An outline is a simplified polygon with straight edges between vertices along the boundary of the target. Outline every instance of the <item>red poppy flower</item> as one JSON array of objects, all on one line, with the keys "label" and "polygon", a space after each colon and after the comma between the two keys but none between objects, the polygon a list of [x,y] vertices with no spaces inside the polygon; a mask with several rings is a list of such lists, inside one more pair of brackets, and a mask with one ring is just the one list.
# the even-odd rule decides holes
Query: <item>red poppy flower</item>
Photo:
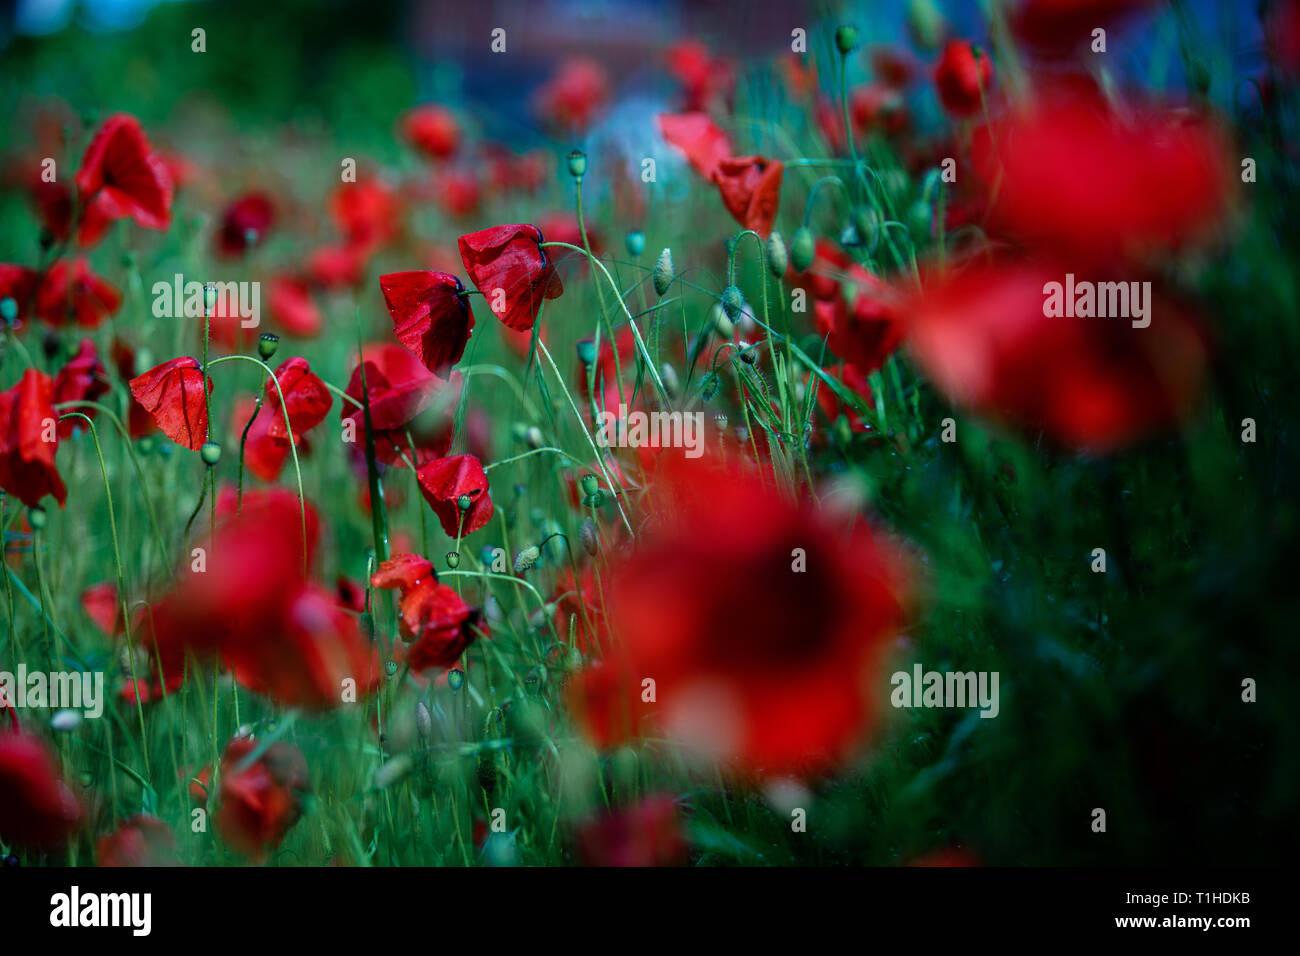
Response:
[{"label": "red poppy flower", "polygon": [[455,154],[460,144],[461,136],[460,125],[451,111],[438,105],[426,104],[407,111],[401,122],[401,133],[408,142],[431,159],[446,159]]},{"label": "red poppy flower", "polygon": [[79,258],[70,263],[64,259],[55,263],[46,273],[37,294],[37,314],[52,325],[62,325],[71,320],[84,327],[95,328],[108,316],[116,312],[122,302],[121,294],[114,286],[91,271],[86,259]]},{"label": "red poppy flower", "polygon": [[482,190],[477,174],[471,169],[446,169],[437,175],[433,184],[436,200],[449,217],[462,218],[469,216],[478,210],[482,197]]},{"label": "red poppy flower", "polygon": [[[93,339],[83,339],[77,352],[54,377],[52,403],[95,401],[111,390],[106,370],[100,359]],[[68,438],[81,426],[78,418],[62,420],[58,425],[60,438]],[[89,406],[70,409],[94,419],[98,409]]]},{"label": "red poppy flower", "polygon": [[896,89],[880,84],[872,84],[855,88],[850,95],[850,115],[856,130],[867,133],[879,130],[889,134],[895,134],[905,131],[910,123],[910,116],[901,93]]},{"label": "red poppy flower", "polygon": [[577,834],[578,853],[584,865],[622,867],[678,866],[689,863],[688,842],[680,823],[676,799],[668,795],[646,797],[634,806],[610,811],[580,828]]},{"label": "red poppy flower", "polygon": [[909,84],[917,72],[918,65],[912,55],[905,49],[888,45],[882,44],[873,47],[870,52],[870,60],[873,72],[878,82],[891,89],[900,90]]},{"label": "red poppy flower", "polygon": [[254,398],[242,395],[235,402],[229,429],[231,444],[237,444],[242,441],[244,465],[251,474],[265,482],[276,482],[290,458],[290,446],[287,439],[273,437],[270,432],[272,417],[265,400],[260,410]]},{"label": "red poppy flower", "polygon": [[223,754],[220,778],[220,806],[215,820],[223,838],[232,848],[258,862],[264,861],[269,850],[277,848],[302,814],[303,798],[310,788],[306,762],[297,747],[281,741],[273,743],[248,768],[239,768],[258,746],[253,740],[245,738],[231,741]]},{"label": "red poppy flower", "polygon": [[692,167],[704,178],[711,181],[714,173],[720,163],[733,155],[729,137],[704,113],[694,112],[678,114],[658,114],[657,119],[660,132],[665,140],[684,154]]},{"label": "red poppy flower", "polygon": [[39,507],[41,499],[47,494],[52,495],[62,507],[66,498],[66,488],[56,468],[55,457],[58,445],[57,420],[58,414],[52,406],[54,383],[50,377],[35,369],[28,369],[14,386],[0,393],[0,488],[20,499],[30,507]]},{"label": "red poppy flower", "polygon": [[105,121],[88,146],[75,180],[84,203],[99,197],[104,213],[114,219],[130,216],[140,227],[165,230],[170,223],[173,183],[165,163],[152,149],[137,119],[127,114],[116,114]]},{"label": "red poppy flower", "polygon": [[735,76],[731,66],[727,61],[713,56],[706,45],[696,39],[686,39],[670,46],[666,52],[668,70],[681,85],[683,109],[694,111],[704,110],[714,105],[716,100],[728,100],[734,91]]},{"label": "red poppy flower", "polygon": [[[66,183],[38,181],[32,185],[31,194],[42,224],[57,241],[67,241],[72,225],[73,205],[73,191]],[[101,239],[111,225],[113,220],[106,210],[112,207],[102,194],[89,202],[81,212],[81,217],[77,232],[77,244],[83,248],[91,247]]]},{"label": "red poppy flower", "polygon": [[159,819],[145,815],[136,815],[125,820],[114,833],[102,837],[98,840],[96,855],[99,867],[154,867],[179,865],[175,840],[169,827]]},{"label": "red poppy flower", "polygon": [[445,378],[453,365],[460,361],[474,325],[469,299],[459,278],[447,273],[421,270],[380,276],[380,285],[399,340],[433,373]]},{"label": "red poppy flower", "polygon": [[[200,363],[192,357],[179,357],[163,363],[130,380],[129,385],[132,395],[151,416],[160,429],[177,444],[196,451],[208,440],[208,415],[204,390],[204,377]],[[208,394],[214,389],[210,377],[207,381]]]},{"label": "red poppy flower", "polygon": [[851,266],[838,295],[829,300],[815,300],[814,305],[814,319],[818,333],[827,337],[827,345],[835,355],[852,365],[862,374],[868,374],[880,367],[901,342],[903,331],[899,319],[899,296],[888,284],[855,264]]},{"label": "red poppy flower", "polygon": [[268,640],[233,643],[224,656],[239,683],[286,706],[322,711],[343,704],[343,680],[353,680],[358,699],[376,690],[383,670],[376,647],[360,633],[356,617],[339,607],[330,592],[312,585],[300,589],[288,604],[282,628]]},{"label": "red poppy flower", "polygon": [[0,263],[0,302],[11,298],[16,306],[17,312],[13,320],[15,324],[22,322],[26,317],[36,291],[39,275],[33,270],[13,263]]},{"label": "red poppy flower", "polygon": [[328,289],[337,289],[359,286],[364,279],[371,250],[349,244],[321,246],[310,255],[308,263],[308,271],[313,279],[322,286]]},{"label": "red poppy flower", "polygon": [[987,52],[975,46],[968,40],[952,39],[946,44],[934,72],[936,88],[941,102],[948,113],[956,117],[968,117],[980,112],[988,99],[993,77],[992,62]]},{"label": "red poppy flower", "polygon": [[[275,371],[275,382],[266,381],[263,406],[270,410],[269,433],[276,438],[288,440],[291,431],[297,439],[325,419],[332,404],[332,397],[322,380],[312,372],[307,361],[298,355],[285,360]],[[288,428],[285,421],[285,410],[288,414]],[[282,394],[284,405],[282,410],[280,400]]]},{"label": "red poppy flower", "polygon": [[998,419],[1041,430],[1065,446],[1097,453],[1108,452],[1175,423],[1190,412],[1205,376],[1208,350],[1203,328],[1183,307],[1154,291],[1147,303],[1149,327],[1135,329],[1128,318],[1045,316],[1045,285],[1065,282],[1067,268],[1046,262],[1002,264],[974,269],[926,286],[925,294],[909,307],[910,350],[935,386],[953,400]]},{"label": "red poppy flower", "polygon": [[57,764],[48,747],[39,739],[23,732],[0,731],[0,839],[7,843],[37,849],[57,848],[75,831],[81,820],[82,812],[78,800],[60,778]]},{"label": "red poppy flower", "polygon": [[587,128],[606,104],[609,95],[607,74],[598,63],[588,58],[574,57],[564,62],[555,76],[538,90],[534,102],[535,108],[544,121],[556,129],[568,133],[581,132]]},{"label": "red poppy flower", "polygon": [[557,575],[555,596],[552,601],[556,608],[553,625],[560,640],[567,642],[572,633],[574,646],[584,655],[592,653],[609,644],[608,628],[603,611],[603,602],[598,594],[594,572],[588,567],[583,569],[576,581],[572,570],[566,568]]},{"label": "red poppy flower", "polygon": [[381,564],[371,578],[372,587],[400,590],[401,636],[410,646],[404,651],[403,660],[412,670],[419,671],[435,667],[448,668],[455,666],[463,653],[476,637],[476,629],[485,631],[480,612],[466,604],[455,590],[439,583],[430,562],[417,555],[402,553]]},{"label": "red poppy flower", "polygon": [[312,297],[309,283],[295,276],[276,276],[270,280],[268,295],[268,307],[272,317],[282,330],[294,336],[309,338],[318,335],[322,326],[321,312]]},{"label": "red poppy flower", "polygon": [[122,618],[121,607],[116,586],[110,582],[102,582],[84,589],[80,599],[83,610],[104,634],[112,636],[122,631]]},{"label": "red poppy flower", "polygon": [[[423,495],[438,517],[445,533],[450,537],[466,536],[486,525],[493,515],[493,504],[489,494],[488,479],[478,459],[470,454],[437,459],[426,464],[417,471],[417,478]],[[469,507],[462,509],[460,503],[462,498],[467,498]]]},{"label": "red poppy flower", "polygon": [[219,255],[226,258],[236,258],[263,242],[275,219],[275,208],[270,196],[260,192],[253,192],[241,196],[229,205],[225,211],[216,238],[216,248]]},{"label": "red poppy flower", "polygon": [[1230,207],[1233,163],[1223,137],[1210,123],[1188,115],[1136,107],[1120,118],[1099,97],[1050,97],[1032,111],[1012,115],[997,125],[991,137],[976,137],[975,169],[986,183],[1000,182],[991,212],[995,226],[1024,241],[1048,244],[1097,261],[1208,236]]},{"label": "red poppy flower", "polygon": [[[363,397],[362,378],[368,398],[377,459],[387,465],[405,465],[401,452],[411,453],[417,449],[429,454],[443,455],[450,447],[454,430],[454,396],[459,395],[460,377],[456,372],[443,384],[410,351],[395,345],[381,345],[363,350],[364,362],[355,368],[345,393],[360,403]],[[350,420],[355,431],[355,444],[358,454],[363,453],[366,443],[365,410],[349,401],[341,405],[341,419],[345,424]]]},{"label": "red poppy flower", "polygon": [[401,216],[399,200],[389,188],[376,177],[370,176],[361,182],[345,183],[336,187],[330,198],[330,213],[336,225],[342,233],[348,246],[371,253],[398,235]]},{"label": "red poppy flower", "polygon": [[[895,549],[865,527],[803,503],[794,504],[756,471],[678,457],[661,461],[653,495],[658,518],[637,537],[635,552],[615,563],[607,576],[609,622],[615,645],[604,666],[588,669],[572,686],[571,702],[588,735],[603,748],[646,730],[672,735],[691,752],[745,772],[766,775],[827,770],[846,757],[872,726],[877,705],[886,696],[885,651],[904,623],[907,598],[902,562]],[[654,679],[655,701],[644,702],[645,679]]]},{"label": "red poppy flower", "polygon": [[480,292],[485,295],[490,309],[506,326],[517,331],[530,330],[535,323],[544,299],[556,299],[564,290],[553,263],[541,245],[545,241],[542,232],[535,225],[515,224],[500,226],[461,236],[458,245],[466,271]]},{"label": "red poppy flower", "polygon": [[719,163],[712,174],[712,180],[717,186],[725,206],[739,224],[746,229],[751,229],[764,238],[768,237],[779,207],[780,190],[784,166],[780,161],[771,161],[759,156],[723,159]]}]

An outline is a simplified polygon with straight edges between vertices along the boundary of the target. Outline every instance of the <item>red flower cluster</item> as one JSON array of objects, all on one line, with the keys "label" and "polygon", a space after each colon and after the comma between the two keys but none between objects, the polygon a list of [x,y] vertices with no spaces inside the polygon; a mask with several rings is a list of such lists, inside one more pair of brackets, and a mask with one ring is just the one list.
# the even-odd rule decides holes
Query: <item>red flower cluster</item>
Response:
[{"label": "red flower cluster", "polygon": [[400,596],[402,638],[409,644],[403,654],[403,661],[414,671],[455,666],[464,652],[477,636],[476,630],[487,631],[479,612],[467,604],[454,589],[439,583],[432,566],[426,559],[410,553],[401,553],[382,563],[370,579],[371,587],[399,590]]}]

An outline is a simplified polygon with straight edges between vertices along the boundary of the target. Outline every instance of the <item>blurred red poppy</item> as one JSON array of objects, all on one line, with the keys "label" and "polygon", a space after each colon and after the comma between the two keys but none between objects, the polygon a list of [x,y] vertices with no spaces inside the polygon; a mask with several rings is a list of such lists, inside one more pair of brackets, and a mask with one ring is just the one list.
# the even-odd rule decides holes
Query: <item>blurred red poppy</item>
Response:
[{"label": "blurred red poppy", "polygon": [[169,226],[174,185],[165,163],[152,149],[137,119],[127,114],[116,114],[105,121],[88,146],[75,180],[84,205],[98,197],[102,213],[113,219],[129,216],[141,227],[164,230]]},{"label": "blurred red poppy", "polygon": [[586,130],[605,105],[609,97],[608,78],[604,69],[596,61],[583,57],[573,57],[562,63],[555,76],[537,90],[534,101],[534,107],[543,120],[557,130],[566,133],[576,133]]},{"label": "blurred red poppy", "polygon": [[678,866],[689,863],[688,842],[680,823],[676,799],[669,795],[646,797],[634,806],[613,810],[579,828],[577,835],[577,848],[582,864],[590,866],[631,867]]},{"label": "blurred red poppy", "polygon": [[121,294],[113,285],[92,272],[86,258],[78,258],[71,262],[62,259],[48,269],[37,293],[37,314],[52,325],[63,325],[69,321],[86,328],[95,328],[108,316],[117,312],[122,300]]},{"label": "blurred red poppy", "polygon": [[1149,327],[1135,329],[1128,318],[1045,316],[1045,285],[1064,281],[1068,268],[1045,262],[1010,262],[968,269],[942,281],[932,281],[908,308],[911,351],[934,385],[951,399],[997,419],[1040,430],[1067,447],[1097,453],[1110,452],[1155,431],[1172,426],[1190,412],[1205,379],[1208,351],[1205,329],[1186,309],[1155,290],[1147,304]]},{"label": "blurred red poppy", "polygon": [[[384,344],[363,350],[364,362],[355,368],[345,393],[360,403],[363,397],[362,379],[365,383],[364,393],[368,398],[377,459],[387,465],[406,466],[401,452],[418,457],[443,455],[450,447],[454,430],[453,396],[459,394],[460,376],[454,372],[445,384],[427,370],[418,358],[404,347]],[[366,434],[364,409],[350,402],[343,402],[340,413],[345,429],[349,420],[354,431],[357,453],[364,453]]]},{"label": "blurred red poppy", "polygon": [[766,240],[770,232],[779,207],[780,190],[784,166],[780,161],[770,161],[760,156],[722,159],[713,171],[712,180],[718,188],[726,208],[743,228],[753,230]]},{"label": "blurred red poppy", "polygon": [[275,208],[270,196],[260,192],[251,192],[240,197],[227,206],[215,238],[217,255],[226,258],[234,258],[242,255],[250,249],[263,242],[275,219]]},{"label": "blurred red poppy", "polygon": [[615,564],[607,575],[609,621],[614,644],[603,666],[589,669],[572,684],[571,702],[588,735],[599,746],[609,746],[645,731],[670,734],[694,754],[749,773],[761,775],[827,770],[844,759],[872,726],[876,706],[888,689],[883,667],[886,648],[904,625],[908,597],[904,564],[897,550],[865,526],[786,497],[756,471],[665,455],[658,465],[653,493],[659,521],[638,535],[635,551]]},{"label": "blurred red poppy", "polygon": [[474,326],[474,320],[468,296],[459,278],[447,273],[422,270],[380,276],[380,285],[399,340],[433,373],[445,378],[453,365],[460,361]]},{"label": "blurred red poppy", "polygon": [[40,275],[34,270],[12,263],[0,263],[0,301],[13,300],[16,310],[12,323],[16,324],[25,320],[35,295]]},{"label": "blurred red poppy", "polygon": [[1230,207],[1233,163],[1224,138],[1207,120],[1191,115],[1133,106],[1121,118],[1099,97],[1066,94],[1044,98],[1036,108],[1009,116],[995,125],[990,136],[976,136],[974,158],[977,172],[992,192],[994,182],[999,184],[990,212],[994,226],[1023,241],[1049,245],[1096,262],[1166,247],[1209,235]]},{"label": "blurred red poppy", "polygon": [[116,586],[110,582],[103,582],[83,589],[80,600],[83,609],[104,634],[112,636],[121,632],[123,623],[121,607]]},{"label": "blurred red poppy", "polygon": [[461,136],[460,125],[451,111],[437,104],[425,104],[409,110],[401,119],[401,133],[408,142],[430,159],[446,159],[455,154],[460,144]]},{"label": "blurred red poppy", "polygon": [[158,867],[179,865],[175,839],[169,827],[157,818],[141,814],[128,818],[112,833],[98,839],[96,855],[100,867]]},{"label": "blurred red poppy", "polygon": [[36,849],[55,849],[75,831],[82,818],[82,811],[77,799],[60,777],[56,760],[44,742],[22,731],[14,732],[0,730],[0,837],[5,843]]},{"label": "blurred red poppy", "polygon": [[281,741],[273,743],[248,767],[241,766],[259,746],[254,740],[244,738],[231,741],[223,754],[220,777],[220,806],[215,820],[223,838],[232,848],[258,862],[265,860],[269,850],[276,849],[302,814],[302,800],[310,788],[306,762],[297,747]]},{"label": "blurred red poppy", "polygon": [[318,335],[322,326],[321,312],[312,297],[310,284],[301,278],[289,275],[282,275],[271,278],[268,293],[268,306],[271,316],[285,332],[299,337],[308,338]]},{"label": "blurred red poppy", "polygon": [[[65,241],[69,238],[74,210],[74,195],[72,189],[64,183],[39,180],[31,187],[31,195],[42,224],[57,241]],[[105,210],[112,207],[102,194],[89,202],[81,212],[77,235],[77,245],[85,249],[95,245],[104,235],[113,222],[112,218]]]},{"label": "blurred red poppy", "polygon": [[[451,538],[463,537],[485,526],[493,514],[493,504],[489,494],[488,479],[478,459],[471,455],[460,455],[433,460],[420,468],[417,475],[422,494],[439,519],[444,532]],[[466,499],[466,507],[462,507],[462,499]]]},{"label": "blurred red poppy", "polygon": [[946,44],[935,68],[934,79],[941,104],[950,115],[961,118],[972,116],[980,112],[989,101],[993,75],[992,62],[987,52],[967,40],[953,39]]},{"label": "blurred red poppy", "polygon": [[852,264],[834,298],[814,300],[814,318],[817,332],[826,337],[828,346],[834,354],[865,375],[879,368],[902,341],[903,330],[899,321],[901,300],[893,287],[856,264]]},{"label": "blurred red poppy", "polygon": [[57,414],[52,405],[55,384],[49,376],[35,369],[28,369],[12,387],[0,393],[0,488],[18,498],[30,507],[37,508],[45,494],[52,495],[62,507],[66,497],[66,488],[54,462],[58,445]]},{"label": "blurred red poppy", "polygon": [[[132,379],[129,384],[132,395],[151,416],[161,430],[176,443],[196,451],[208,440],[208,416],[204,386],[204,377],[200,363],[192,357],[179,357],[163,363]],[[210,377],[207,381],[207,393],[212,392],[213,384]]]},{"label": "blurred red poppy", "polygon": [[563,288],[554,264],[541,245],[545,241],[542,232],[535,225],[514,224],[499,226],[461,236],[458,245],[466,271],[480,292],[485,295],[489,308],[506,326],[517,331],[530,330],[535,323],[544,299],[553,299],[562,294]]},{"label": "blurred red poppy", "polygon": [[[106,370],[100,359],[94,341],[86,337],[80,344],[78,351],[54,377],[52,404],[71,402],[93,402],[111,390]],[[70,418],[59,422],[59,438],[67,438],[84,425],[80,419]],[[98,409],[87,405],[71,409],[92,419],[96,417]]]},{"label": "blurred red poppy", "polygon": [[1121,18],[1156,4],[1157,0],[1021,0],[1009,11],[1009,24],[1017,39],[1043,53],[1060,54],[1086,51],[1092,38],[1092,31],[1097,28],[1107,28]]},{"label": "blurred red poppy", "polygon": [[720,163],[732,156],[732,147],[728,136],[705,113],[694,112],[678,114],[658,113],[657,120],[661,134],[666,141],[684,154],[693,169],[706,179],[711,180]]},{"label": "blurred red poppy", "polygon": [[330,214],[350,248],[372,253],[398,235],[402,209],[398,197],[376,176],[367,176],[364,181],[340,184],[331,194],[329,204]]}]

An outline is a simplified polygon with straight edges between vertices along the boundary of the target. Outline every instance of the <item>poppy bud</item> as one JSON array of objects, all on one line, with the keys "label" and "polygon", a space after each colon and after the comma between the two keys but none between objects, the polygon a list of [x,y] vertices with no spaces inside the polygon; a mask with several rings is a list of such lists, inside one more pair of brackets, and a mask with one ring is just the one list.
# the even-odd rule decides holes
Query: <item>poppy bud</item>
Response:
[{"label": "poppy bud", "polygon": [[467,494],[461,494],[457,500],[457,507],[463,512],[468,511],[473,503],[473,497]]},{"label": "poppy bud", "polygon": [[934,0],[909,0],[906,15],[908,27],[917,45],[926,50],[932,51],[938,48],[945,30],[944,20]]},{"label": "poppy bud", "polygon": [[731,320],[727,316],[724,309],[715,309],[713,316],[713,325],[714,329],[721,338],[725,340],[730,340],[734,333],[734,326]]},{"label": "poppy bud", "polygon": [[386,661],[384,666],[386,675],[390,679],[396,675],[398,667],[396,661],[391,660]]},{"label": "poppy bud", "polygon": [[664,363],[660,370],[660,377],[669,396],[676,397],[679,392],[680,383],[676,372],[672,365],[668,363]]},{"label": "poppy bud", "polygon": [[18,305],[16,301],[13,297],[5,297],[0,303],[0,316],[6,324],[10,324],[17,318],[18,310]]},{"label": "poppy bud", "polygon": [[524,423],[520,422],[514,422],[511,427],[511,434],[516,440],[521,442],[526,439],[527,431],[528,426]]},{"label": "poppy bud", "polygon": [[279,337],[272,333],[264,333],[259,336],[258,349],[259,355],[264,361],[268,361],[272,358],[276,351],[279,343]]},{"label": "poppy bud", "polygon": [[857,46],[858,40],[858,32],[855,27],[847,25],[840,25],[835,32],[835,44],[837,49],[841,54],[846,56]]},{"label": "poppy bud", "polygon": [[711,371],[705,376],[702,384],[701,397],[706,402],[710,401],[715,397],[721,386],[721,378],[717,373]]},{"label": "poppy bud", "polygon": [[415,720],[418,733],[422,739],[427,741],[432,735],[433,728],[431,715],[427,707],[423,701],[417,701],[415,709]]},{"label": "poppy bud", "polygon": [[758,357],[756,348],[751,347],[746,347],[741,350],[740,355],[742,361],[751,366],[755,365]]},{"label": "poppy bud", "polygon": [[799,228],[795,233],[791,244],[790,257],[795,270],[799,273],[805,272],[811,264],[815,256],[815,239],[812,232],[807,226]]},{"label": "poppy bud", "polygon": [[744,307],[744,296],[736,286],[728,286],[722,294],[721,303],[727,317],[733,321],[738,318]]},{"label": "poppy bud", "polygon": [[155,447],[155,439],[151,436],[145,436],[140,439],[139,444],[140,455],[147,456],[152,453]]},{"label": "poppy bud", "polygon": [[201,458],[207,466],[212,467],[216,465],[219,461],[221,456],[221,447],[218,443],[212,442],[205,442],[200,449]]},{"label": "poppy bud", "polygon": [[212,313],[217,301],[217,291],[214,283],[205,284],[204,293],[204,300],[205,314],[210,316]]},{"label": "poppy bud", "polygon": [[588,339],[577,343],[576,349],[579,359],[583,366],[589,368],[594,364],[596,357],[596,351],[593,341]]},{"label": "poppy bud", "polygon": [[580,179],[585,175],[587,163],[587,158],[585,153],[575,148],[568,156],[568,167],[571,174],[575,179]]},{"label": "poppy bud", "polygon": [[665,295],[674,278],[674,267],[670,248],[664,248],[657,260],[653,272],[653,280],[656,293],[661,297]]},{"label": "poppy bud", "polygon": [[875,250],[879,240],[879,215],[873,206],[859,206],[853,211],[852,218],[853,225],[858,235],[860,245],[866,248],[869,254]]},{"label": "poppy bud", "polygon": [[30,508],[28,514],[28,521],[33,530],[37,531],[41,530],[45,527],[47,518],[46,513],[43,508]]},{"label": "poppy bud", "polygon": [[445,557],[445,561],[448,567],[455,570],[459,565],[460,557],[458,552],[453,551],[447,553]]},{"label": "poppy bud", "polygon": [[447,683],[451,690],[458,692],[463,685],[465,676],[463,671],[458,668],[453,668],[447,672]]},{"label": "poppy bud", "polygon": [[595,494],[599,489],[599,482],[597,476],[591,473],[587,473],[582,476],[581,483],[584,494],[588,496]]},{"label": "poppy bud", "polygon": [[587,518],[581,527],[580,532],[580,540],[586,552],[591,556],[595,556],[598,552],[599,540],[597,529],[595,524],[591,518]]},{"label": "poppy bud", "polygon": [[627,233],[625,237],[625,243],[628,253],[635,258],[639,257],[644,250],[646,238],[643,232],[639,230],[632,230]]},{"label": "poppy bud", "polygon": [[513,567],[514,573],[518,575],[534,567],[540,557],[540,549],[535,546],[530,546],[519,551],[515,557]]},{"label": "poppy bud", "polygon": [[534,449],[542,447],[545,443],[543,434],[539,428],[533,426],[528,429],[526,435],[527,444]]},{"label": "poppy bud", "polygon": [[932,214],[929,204],[922,200],[918,200],[908,209],[907,220],[908,227],[914,241],[918,241],[930,238],[932,225]]},{"label": "poppy bud", "polygon": [[775,278],[780,279],[787,271],[789,259],[788,252],[783,238],[779,232],[773,231],[769,237],[766,248],[767,262],[770,273]]}]

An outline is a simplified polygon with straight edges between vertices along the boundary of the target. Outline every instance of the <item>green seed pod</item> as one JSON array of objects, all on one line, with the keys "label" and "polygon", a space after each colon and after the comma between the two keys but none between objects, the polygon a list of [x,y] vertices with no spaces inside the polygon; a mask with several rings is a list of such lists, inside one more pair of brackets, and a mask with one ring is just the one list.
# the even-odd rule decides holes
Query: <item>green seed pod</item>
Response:
[{"label": "green seed pod", "polygon": [[666,294],[675,276],[671,252],[670,248],[664,248],[657,260],[653,272],[653,281],[657,295],[661,297]]},{"label": "green seed pod", "polygon": [[630,230],[625,237],[625,245],[628,252],[633,258],[638,258],[643,252],[645,247],[646,239],[644,232],[637,230]]},{"label": "green seed pod", "polygon": [[386,661],[384,665],[386,676],[390,679],[397,675],[398,667],[397,662],[393,660]]},{"label": "green seed pod", "polygon": [[218,296],[216,288],[213,283],[208,283],[204,289],[204,299],[205,313],[210,316],[212,314],[216,304]]},{"label": "green seed pod", "polygon": [[38,531],[42,530],[46,526],[47,516],[44,508],[30,508],[28,514],[28,521],[33,530]]},{"label": "green seed pod", "polygon": [[721,431],[725,431],[728,425],[729,421],[728,417],[725,413],[719,412],[714,417],[715,424]]},{"label": "green seed pod", "polygon": [[210,467],[214,466],[219,462],[222,450],[220,444],[208,441],[203,444],[200,451],[201,457],[205,464]]},{"label": "green seed pod", "polygon": [[766,246],[766,254],[769,271],[774,278],[780,279],[786,273],[789,263],[789,254],[782,235],[774,230],[769,237]]},{"label": "green seed pod", "polygon": [[594,474],[588,473],[581,476],[581,482],[583,493],[588,496],[595,494],[599,489],[599,478]]},{"label": "green seed pod", "polygon": [[465,676],[463,671],[458,668],[454,668],[448,671],[447,676],[448,685],[452,691],[459,691],[464,683]]},{"label": "green seed pod", "polygon": [[274,355],[278,347],[279,341],[279,337],[272,333],[264,333],[260,335],[258,345],[258,352],[263,361],[269,361]]},{"label": "green seed pod", "polygon": [[835,45],[840,54],[846,56],[855,49],[858,43],[858,32],[855,27],[847,25],[840,25],[835,32]]},{"label": "green seed pod", "polygon": [[530,546],[519,551],[516,555],[514,560],[513,569],[515,574],[521,574],[535,566],[540,556],[540,549],[536,546]]},{"label": "green seed pod", "polygon": [[445,560],[447,567],[454,570],[459,567],[460,557],[459,553],[455,551],[450,551],[445,556]]},{"label": "green seed pod", "polygon": [[473,498],[468,494],[461,494],[457,500],[458,508],[463,512],[468,511],[473,503]]},{"label": "green seed pod", "polygon": [[6,324],[10,324],[16,320],[18,313],[18,303],[12,296],[7,296],[0,301],[0,316]]},{"label": "green seed pod", "polygon": [[572,176],[576,179],[581,179],[585,174],[587,166],[587,156],[582,150],[575,149],[568,155],[568,168]]},{"label": "green seed pod", "polygon": [[874,207],[868,206],[859,206],[853,212],[852,219],[853,225],[858,235],[860,244],[871,254],[877,247],[880,237],[880,217]]},{"label": "green seed pod", "polygon": [[813,262],[816,252],[816,241],[811,229],[805,226],[800,228],[795,232],[791,245],[790,254],[791,262],[798,273],[804,273]]},{"label": "green seed pod", "polygon": [[589,516],[584,522],[580,530],[580,540],[584,549],[589,556],[595,556],[599,548],[599,537],[596,525]]},{"label": "green seed pod", "polygon": [[735,285],[726,287],[721,298],[721,303],[727,317],[734,322],[740,315],[744,308],[745,301],[743,295]]},{"label": "green seed pod", "polygon": [[596,359],[596,352],[594,342],[588,338],[577,343],[576,347],[576,351],[580,361],[584,367],[590,368],[594,363]]}]

